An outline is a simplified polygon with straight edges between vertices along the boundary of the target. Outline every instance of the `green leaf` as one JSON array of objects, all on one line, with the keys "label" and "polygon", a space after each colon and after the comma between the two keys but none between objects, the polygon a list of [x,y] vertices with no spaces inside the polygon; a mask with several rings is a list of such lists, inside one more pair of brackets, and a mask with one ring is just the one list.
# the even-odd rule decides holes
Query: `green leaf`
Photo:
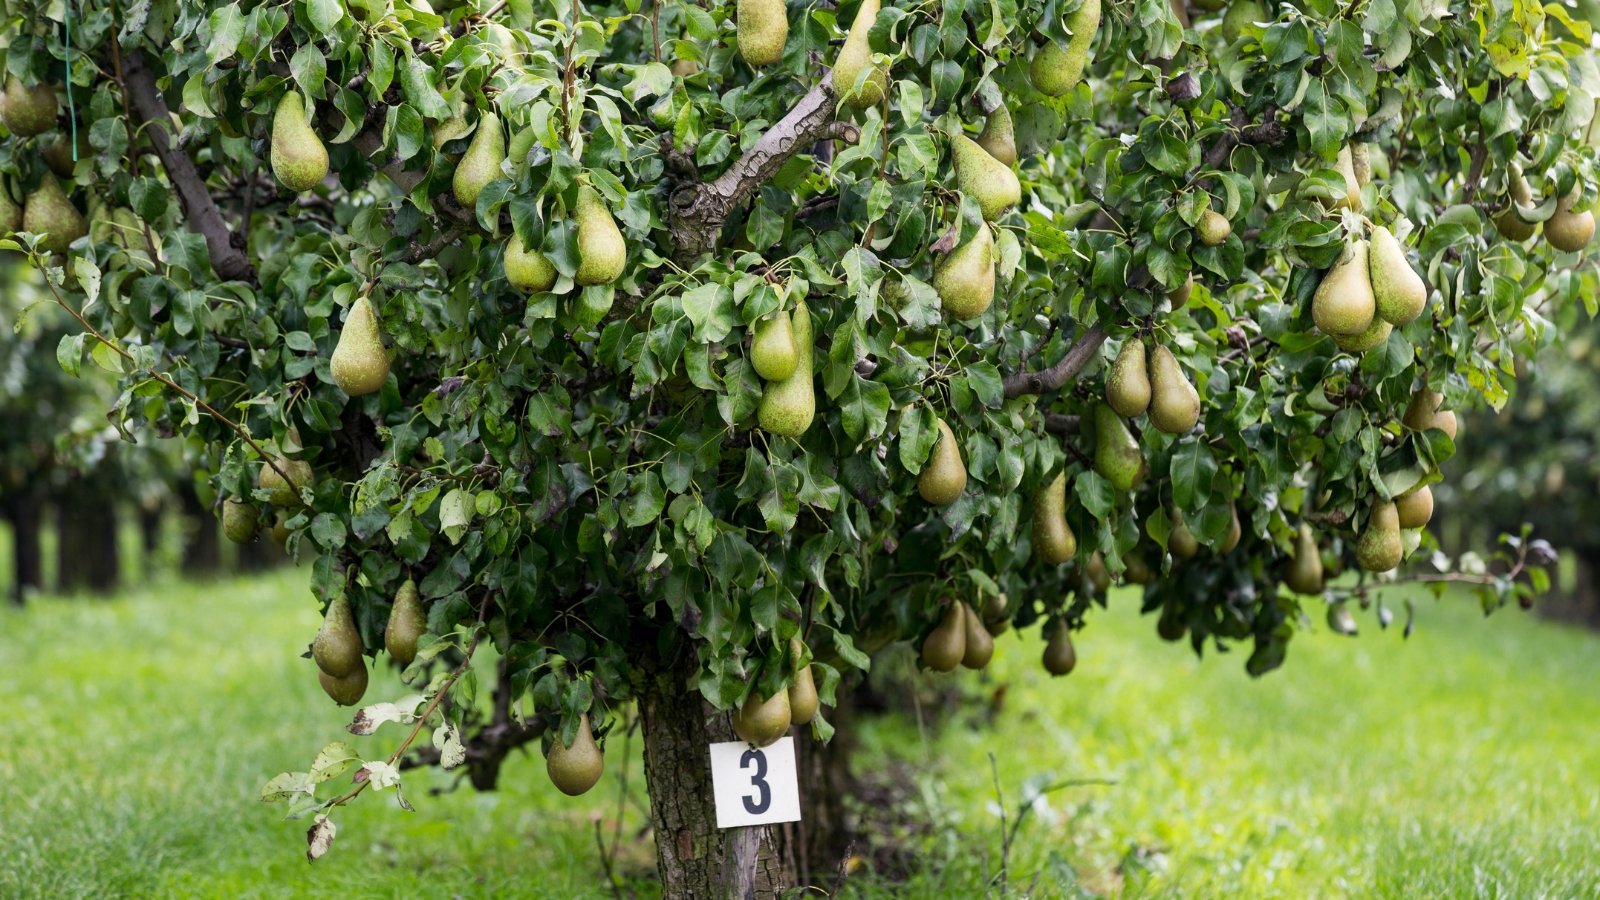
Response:
[{"label": "green leaf", "polygon": [[209,21],[211,36],[206,49],[206,56],[211,65],[233,57],[244,34],[245,18],[239,4],[235,2],[212,12]]}]

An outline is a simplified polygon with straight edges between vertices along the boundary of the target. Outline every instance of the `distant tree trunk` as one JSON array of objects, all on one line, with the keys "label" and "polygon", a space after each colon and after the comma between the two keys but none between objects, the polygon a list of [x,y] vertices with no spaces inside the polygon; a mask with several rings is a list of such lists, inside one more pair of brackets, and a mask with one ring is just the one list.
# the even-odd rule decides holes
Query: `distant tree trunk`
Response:
[{"label": "distant tree trunk", "polygon": [[161,541],[161,530],[164,519],[164,504],[155,503],[150,505],[141,505],[139,512],[139,521],[142,545],[142,551],[147,560],[153,557],[159,549]]},{"label": "distant tree trunk", "polygon": [[199,499],[192,486],[185,484],[179,490],[180,507],[184,520],[184,539],[182,559],[182,573],[189,575],[213,574],[220,569],[219,527],[216,519]]},{"label": "distant tree trunk", "polygon": [[91,484],[80,481],[67,488],[57,496],[55,505],[57,534],[57,580],[60,591],[87,590],[93,592],[110,592],[120,582],[120,561],[115,504],[107,501],[105,494]]},{"label": "distant tree trunk", "polygon": [[238,568],[242,571],[249,572],[261,571],[278,564],[283,558],[283,554],[276,545],[263,533],[258,539],[237,547]]},{"label": "distant tree trunk", "polygon": [[27,591],[40,589],[43,585],[42,556],[40,542],[42,523],[42,505],[38,496],[32,492],[19,492],[7,498],[4,505],[3,515],[10,522],[13,533],[13,581],[10,598],[15,605],[23,605]]}]

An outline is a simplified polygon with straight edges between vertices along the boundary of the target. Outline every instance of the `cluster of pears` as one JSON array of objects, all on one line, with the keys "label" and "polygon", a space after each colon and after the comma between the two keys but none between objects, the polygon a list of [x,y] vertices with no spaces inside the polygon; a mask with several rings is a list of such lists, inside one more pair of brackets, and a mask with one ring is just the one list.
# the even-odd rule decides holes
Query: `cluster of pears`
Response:
[{"label": "cluster of pears", "polygon": [[932,283],[945,313],[959,320],[970,320],[980,316],[992,306],[996,288],[995,245],[990,223],[1021,201],[1020,183],[1012,167],[1018,159],[1009,114],[1002,105],[990,116],[977,142],[958,133],[951,136],[957,188],[977,201],[983,217],[972,237],[955,248],[935,266]]},{"label": "cluster of pears", "polygon": [[1169,348],[1159,344],[1152,347],[1147,362],[1145,343],[1140,337],[1134,336],[1124,342],[1106,379],[1105,396],[1107,405],[1120,416],[1133,418],[1146,413],[1152,426],[1169,434],[1186,434],[1198,424],[1201,399]]},{"label": "cluster of pears", "polygon": [[808,430],[815,416],[815,394],[813,382],[814,333],[810,313],[804,299],[798,299],[792,312],[780,308],[756,323],[752,339],[750,360],[753,368],[766,382],[758,409],[758,423],[768,433],[797,438]]},{"label": "cluster of pears", "polygon": [[935,671],[950,672],[960,665],[971,669],[981,669],[988,665],[994,654],[993,636],[975,611],[964,601],[951,600],[940,622],[924,639],[921,648],[921,659],[926,666]]},{"label": "cluster of pears", "polygon": [[928,503],[935,506],[946,506],[956,501],[965,490],[968,475],[959,444],[953,432],[941,417],[937,422],[938,435],[927,460],[918,475],[917,486],[919,495]]},{"label": "cluster of pears", "polygon": [[[341,594],[329,604],[322,625],[312,643],[312,657],[318,668],[319,683],[330,698],[340,705],[353,706],[364,696],[368,683],[368,673],[365,661],[365,649],[347,595]],[[403,668],[415,660],[420,639],[426,632],[427,623],[418,589],[414,581],[408,578],[397,591],[385,630],[385,651]]]},{"label": "cluster of pears", "polygon": [[732,726],[738,738],[758,747],[770,745],[786,734],[791,725],[802,726],[810,723],[819,711],[820,700],[810,663],[801,664],[806,649],[799,638],[792,638],[789,645],[789,660],[794,672],[786,688],[763,698],[755,687],[732,715]]},{"label": "cluster of pears", "polygon": [[[1176,560],[1192,560],[1199,552],[1201,544],[1187,525],[1185,519],[1179,510],[1174,508],[1169,511],[1171,527],[1166,546]],[[1231,499],[1229,503],[1230,521],[1229,528],[1222,540],[1214,549],[1220,555],[1225,555],[1232,552],[1242,540],[1242,524],[1239,517],[1236,504]]]},{"label": "cluster of pears", "polygon": [[390,356],[384,345],[375,309],[366,295],[357,298],[351,306],[330,361],[330,367],[333,380],[349,397],[362,396],[380,390],[387,381],[390,373]]},{"label": "cluster of pears", "polygon": [[312,190],[326,178],[329,170],[329,157],[325,146],[312,127],[303,96],[296,90],[291,90],[281,98],[273,115],[270,152],[270,161],[274,175],[282,185],[292,191],[300,193]]},{"label": "cluster of pears", "polygon": [[[67,178],[72,174],[72,147],[60,136],[42,149],[41,154],[51,171],[42,175],[36,188],[19,201],[11,192],[4,178],[0,178],[0,235],[24,231],[47,236],[38,245],[46,253],[65,253],[72,242],[88,233],[88,223],[72,202],[57,177]],[[46,83],[29,86],[14,78],[8,78],[0,98],[0,117],[8,130],[18,137],[34,137],[50,131],[57,124],[58,102],[56,86]],[[83,146],[81,133],[78,146]]]},{"label": "cluster of pears", "polygon": [[[1375,498],[1364,528],[1358,536],[1355,551],[1358,564],[1369,572],[1385,572],[1397,568],[1408,552],[1402,532],[1422,528],[1431,520],[1434,504],[1431,488],[1423,484],[1414,487],[1392,500]],[[1457,435],[1458,421],[1454,411],[1440,410],[1444,396],[1425,387],[1415,393],[1402,416],[1402,423],[1408,428],[1419,431],[1439,429],[1453,440]]]},{"label": "cluster of pears", "polygon": [[[1587,209],[1573,212],[1579,197],[1579,190],[1575,187],[1569,194],[1560,199],[1550,217],[1543,224],[1544,239],[1555,249],[1566,252],[1582,251],[1594,237],[1596,222],[1593,210]],[[1541,225],[1521,219],[1519,208],[1533,205],[1533,192],[1518,163],[1512,162],[1508,174],[1510,204],[1493,219],[1497,229],[1507,239],[1520,242],[1531,238],[1539,229]]]},{"label": "cluster of pears", "polygon": [[1324,276],[1312,299],[1312,317],[1318,329],[1332,337],[1341,349],[1359,354],[1383,344],[1394,327],[1408,324],[1420,316],[1427,300],[1427,286],[1408,261],[1404,247],[1385,226],[1372,227],[1370,241],[1358,238],[1347,244],[1340,258]]},{"label": "cluster of pears", "polygon": [[1046,96],[1057,97],[1065,95],[1079,83],[1101,20],[1101,0],[1084,0],[1068,18],[1066,24],[1070,37],[1065,46],[1050,40],[1037,49],[1030,64],[1029,77],[1034,88]]}]

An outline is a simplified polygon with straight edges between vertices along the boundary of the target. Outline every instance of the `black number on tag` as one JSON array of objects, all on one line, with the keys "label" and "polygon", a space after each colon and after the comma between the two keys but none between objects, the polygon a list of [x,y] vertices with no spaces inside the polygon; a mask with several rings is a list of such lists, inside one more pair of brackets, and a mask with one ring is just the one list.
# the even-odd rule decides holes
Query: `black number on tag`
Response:
[{"label": "black number on tag", "polygon": [[749,814],[756,815],[766,812],[771,804],[771,789],[765,778],[767,771],[767,760],[761,749],[749,749],[743,754],[740,761],[740,769],[748,769],[751,762],[755,762],[756,770],[751,777],[752,786],[756,789],[756,799],[746,796],[741,798],[745,809]]}]

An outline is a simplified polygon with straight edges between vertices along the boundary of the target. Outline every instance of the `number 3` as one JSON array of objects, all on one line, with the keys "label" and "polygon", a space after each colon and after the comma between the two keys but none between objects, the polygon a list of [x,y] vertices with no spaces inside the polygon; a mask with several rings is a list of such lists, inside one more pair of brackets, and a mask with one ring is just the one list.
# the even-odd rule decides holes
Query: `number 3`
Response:
[{"label": "number 3", "polygon": [[756,788],[758,799],[753,801],[751,797],[747,796],[741,798],[746,811],[755,816],[767,811],[771,802],[771,789],[765,778],[767,771],[767,759],[760,749],[749,749],[740,758],[740,769],[746,769],[753,760],[756,765],[756,771],[751,778],[752,786]]}]

